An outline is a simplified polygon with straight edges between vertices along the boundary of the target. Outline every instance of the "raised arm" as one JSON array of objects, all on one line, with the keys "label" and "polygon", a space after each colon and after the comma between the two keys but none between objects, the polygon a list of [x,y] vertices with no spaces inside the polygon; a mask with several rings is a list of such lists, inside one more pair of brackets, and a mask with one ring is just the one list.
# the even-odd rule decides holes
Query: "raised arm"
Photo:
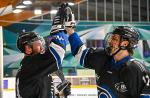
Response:
[{"label": "raised arm", "polygon": [[68,8],[67,15],[68,16],[66,20],[65,21],[65,27],[66,27],[65,29],[67,33],[69,36],[69,42],[71,47],[71,51],[73,55],[77,60],[80,64],[81,65],[86,68],[94,69],[98,69],[101,70],[103,65],[104,65],[105,61],[107,58],[107,57],[106,53],[105,53],[103,48],[100,49],[96,48],[86,48],[86,47],[83,43],[78,35],[74,30],[75,26],[75,18],[73,13],[71,9],[72,8]]},{"label": "raised arm", "polygon": [[106,61],[108,58],[103,48],[86,48],[86,47],[83,43],[78,35],[74,30],[74,29],[69,27],[67,28],[66,29],[66,30],[69,36],[69,42],[71,47],[71,51],[73,55],[77,60],[80,64],[81,65],[86,68],[95,69],[97,72],[97,70],[101,70],[104,65],[106,62]]},{"label": "raised arm", "polygon": [[61,71],[62,63],[62,62],[64,58],[66,46],[68,39],[68,37],[66,33],[64,23],[65,15],[66,11],[65,10],[68,5],[66,4],[62,4],[57,13],[56,16],[55,16],[53,21],[51,30],[50,35],[48,38],[48,40],[51,40],[49,46],[48,46],[50,51],[53,55],[56,61],[57,66],[58,70],[54,72],[61,80],[63,82],[61,83],[57,86],[58,91],[61,92],[63,90],[64,95],[65,97],[69,95],[71,93],[70,91],[70,87],[71,83],[69,81],[65,80],[65,78],[63,72]]}]

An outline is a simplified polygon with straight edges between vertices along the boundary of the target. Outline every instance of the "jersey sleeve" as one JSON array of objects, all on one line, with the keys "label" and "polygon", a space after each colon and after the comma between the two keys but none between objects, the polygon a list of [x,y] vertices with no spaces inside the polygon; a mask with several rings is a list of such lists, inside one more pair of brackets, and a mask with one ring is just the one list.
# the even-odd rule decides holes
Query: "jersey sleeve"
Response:
[{"label": "jersey sleeve", "polygon": [[71,48],[72,53],[80,64],[82,66],[86,68],[95,69],[101,69],[104,64],[106,59],[106,55],[104,51],[104,49],[100,48],[86,48],[86,47],[81,40],[77,33],[73,33],[73,34],[69,36],[69,40]]},{"label": "jersey sleeve", "polygon": [[51,52],[55,59],[58,67],[60,67],[62,64],[63,59],[65,54],[66,44],[67,46],[67,41],[68,37],[67,36],[64,32],[65,31],[59,31],[59,32],[54,34],[49,37],[51,37],[51,41],[49,45],[48,46],[50,52]]}]

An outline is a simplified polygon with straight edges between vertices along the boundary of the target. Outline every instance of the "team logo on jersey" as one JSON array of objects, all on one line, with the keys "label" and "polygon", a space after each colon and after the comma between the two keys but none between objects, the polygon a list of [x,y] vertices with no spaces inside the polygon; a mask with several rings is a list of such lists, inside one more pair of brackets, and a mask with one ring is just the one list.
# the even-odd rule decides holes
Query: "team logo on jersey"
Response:
[{"label": "team logo on jersey", "polygon": [[125,84],[123,83],[125,82],[118,82],[120,83],[116,83],[115,86],[116,90],[120,92],[126,92],[127,90],[127,88]]},{"label": "team logo on jersey", "polygon": [[55,38],[61,41],[65,40],[64,39],[64,38],[57,35],[53,37],[55,37]]}]

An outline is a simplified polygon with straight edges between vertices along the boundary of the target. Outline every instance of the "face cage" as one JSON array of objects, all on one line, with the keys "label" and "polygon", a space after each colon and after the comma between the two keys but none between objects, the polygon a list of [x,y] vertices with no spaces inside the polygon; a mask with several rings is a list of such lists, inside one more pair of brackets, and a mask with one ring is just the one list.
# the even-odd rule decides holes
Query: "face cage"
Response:
[{"label": "face cage", "polygon": [[[118,38],[113,39],[115,38],[112,37],[116,34],[108,33],[107,34],[105,37],[104,42],[104,48],[107,54],[111,56],[115,55],[117,53],[121,50],[124,49],[122,50],[126,49],[126,47],[120,46],[121,42],[123,41],[122,37],[118,34],[116,35],[120,36],[119,40],[120,39],[119,41]],[[114,45],[113,47],[114,43],[112,46],[112,41],[116,41],[117,39],[119,42],[119,46],[117,46],[117,49],[116,47],[114,51]],[[110,45],[110,43],[111,43],[111,44]]]},{"label": "face cage", "polygon": [[109,41],[112,35],[112,33],[107,33],[104,39],[104,48],[107,54],[111,56],[111,46],[109,45]]},{"label": "face cage", "polygon": [[[109,41],[110,41],[113,34],[111,33],[107,33],[107,34],[104,39],[104,48],[107,54],[111,56],[115,54],[117,53],[113,53],[113,54],[111,52],[112,46],[109,45]],[[131,38],[127,41],[129,41],[129,45],[128,48],[133,49],[137,48],[138,41],[132,38]],[[128,40],[122,36],[121,37],[120,41],[121,39],[121,41]],[[121,47],[120,45],[120,49],[118,51],[122,49],[125,50],[123,49],[127,49],[127,47]]]}]

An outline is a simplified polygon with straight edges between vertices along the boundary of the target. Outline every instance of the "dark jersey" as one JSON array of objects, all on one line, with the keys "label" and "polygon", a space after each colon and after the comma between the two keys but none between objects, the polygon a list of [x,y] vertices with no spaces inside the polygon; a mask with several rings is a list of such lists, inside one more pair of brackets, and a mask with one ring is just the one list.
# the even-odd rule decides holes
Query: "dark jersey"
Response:
[{"label": "dark jersey", "polygon": [[[60,44],[64,45],[62,39],[61,41],[58,39],[54,39],[55,43],[52,40],[52,42],[48,44],[47,48],[44,54],[37,54],[30,56],[25,56],[21,62],[21,67],[18,72],[16,78],[16,98],[50,98],[51,94],[51,87],[52,77],[48,74],[50,74],[60,69],[60,65],[62,64],[62,60],[64,57],[65,51],[64,49]],[[57,32],[58,35],[56,36],[62,37],[62,33],[60,36]]]},{"label": "dark jersey", "polygon": [[[107,55],[103,49],[91,49],[93,48],[89,49],[85,57],[83,66],[87,68],[91,68],[95,70],[97,77],[98,93],[100,98],[103,96],[107,96],[102,93],[108,94],[106,95],[111,97],[108,98],[140,98],[141,94],[149,94],[150,92],[150,87],[145,84],[143,80],[143,77],[146,77],[146,70],[143,65],[139,61],[135,60],[130,57],[129,56],[124,58],[118,62],[113,62],[113,58]],[[148,88],[145,88],[146,87]]]},{"label": "dark jersey", "polygon": [[18,90],[17,96],[19,97],[16,98],[20,98],[19,96],[21,96],[23,98],[49,98],[50,96],[50,85],[52,81],[51,76],[49,76],[47,75],[57,70],[56,63],[56,61],[51,53],[48,50],[44,53],[46,54],[39,54],[32,56],[28,56],[24,57],[24,58],[21,63],[21,68],[18,73],[16,78],[17,88],[16,90]]},{"label": "dark jersey", "polygon": [[95,49],[93,48],[87,49],[83,44],[76,33],[74,33],[69,37],[69,41],[70,41],[72,53],[77,59],[83,67],[95,70],[97,83],[98,93],[98,98],[150,98],[150,82],[149,84],[150,78],[149,73],[146,69],[143,64],[136,60],[133,60],[129,55],[118,62],[115,62],[113,58],[113,57],[107,55],[103,48],[100,49],[96,48]]}]

